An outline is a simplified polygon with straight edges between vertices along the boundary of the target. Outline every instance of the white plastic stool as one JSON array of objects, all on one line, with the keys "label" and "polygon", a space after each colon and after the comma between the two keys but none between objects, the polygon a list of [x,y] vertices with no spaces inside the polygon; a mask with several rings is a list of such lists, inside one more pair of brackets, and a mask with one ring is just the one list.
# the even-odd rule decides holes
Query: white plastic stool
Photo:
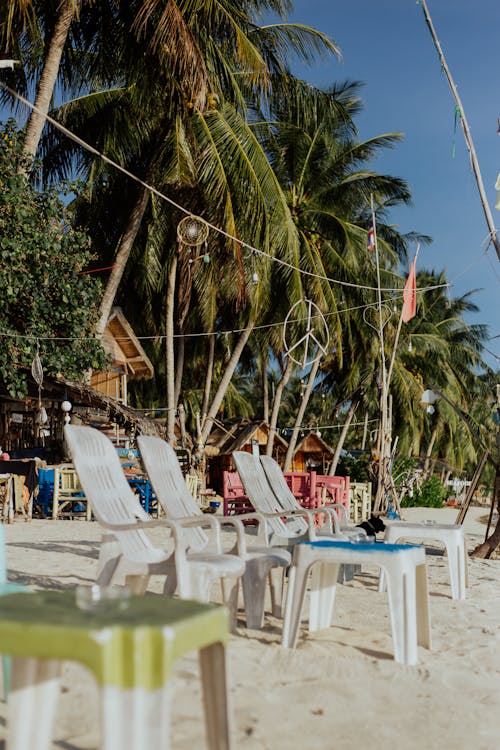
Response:
[{"label": "white plastic stool", "polygon": [[294,648],[297,642],[302,609],[306,591],[309,572],[313,567],[309,624],[309,633],[331,626],[338,571],[340,564],[369,564],[380,566],[387,576],[389,604],[394,652],[394,658],[397,662],[410,665],[417,663],[417,643],[427,648],[431,647],[430,623],[425,556],[425,550],[422,546],[324,541],[299,543],[294,547],[292,565],[289,570],[288,594],[283,628],[282,645],[286,648]]},{"label": "white plastic stool", "polygon": [[[440,542],[446,546],[451,587],[452,599],[464,600],[466,596],[466,589],[469,585],[468,561],[463,526],[449,524],[396,522],[387,524],[383,542],[396,543],[402,539],[432,540]],[[383,575],[381,575],[379,590],[384,590]]]}]

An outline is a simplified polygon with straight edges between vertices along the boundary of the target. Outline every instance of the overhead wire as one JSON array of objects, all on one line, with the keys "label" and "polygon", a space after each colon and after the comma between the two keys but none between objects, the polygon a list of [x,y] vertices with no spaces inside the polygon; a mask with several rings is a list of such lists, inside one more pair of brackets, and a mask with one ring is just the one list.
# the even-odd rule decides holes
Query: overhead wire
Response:
[{"label": "overhead wire", "polygon": [[[82,139],[49,115],[44,113],[30,101],[8,86],[0,80],[0,86],[17,99],[34,111],[44,116],[47,122],[51,124],[84,149],[97,156],[105,162],[139,184],[158,197],[188,216],[193,216],[192,212],[131,172]],[[366,285],[362,285],[337,279],[307,271],[251,245],[240,238],[238,238],[213,224],[200,216],[203,222],[211,229],[253,253],[266,258],[282,266],[298,272],[303,275],[346,287],[378,292],[379,288]],[[399,286],[379,289],[383,292],[394,292],[401,291]],[[449,283],[438,286],[446,287]]]}]

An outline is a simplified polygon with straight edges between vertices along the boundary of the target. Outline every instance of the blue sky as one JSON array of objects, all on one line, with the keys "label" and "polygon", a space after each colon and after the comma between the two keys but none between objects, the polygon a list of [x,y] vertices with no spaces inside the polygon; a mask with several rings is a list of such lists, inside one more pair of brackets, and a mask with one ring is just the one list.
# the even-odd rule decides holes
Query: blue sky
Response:
[{"label": "blue sky", "polygon": [[[488,231],[462,130],[459,125],[454,135],[455,102],[443,72],[420,5],[414,0],[295,0],[290,20],[311,25],[329,34],[342,50],[342,61],[331,58],[311,67],[294,66],[294,73],[317,85],[326,86],[335,81],[356,80],[364,83],[361,94],[365,110],[356,121],[361,139],[388,132],[402,131],[404,141],[378,158],[372,165],[378,172],[400,177],[408,181],[413,197],[413,207],[396,210],[391,217],[403,232],[414,230],[433,237],[432,245],[421,248],[418,266],[445,272],[452,283],[451,296],[459,296],[473,289],[481,289],[472,298],[481,311],[469,317],[469,322],[488,324],[491,338],[500,333],[499,299],[500,283],[500,263],[493,247],[485,254]],[[500,109],[500,70],[499,59],[500,5],[496,0],[428,0],[427,6],[453,78],[456,83],[475,146],[486,192],[496,227],[500,227],[500,211],[494,209],[496,198],[495,184],[500,168],[500,137],[497,132]],[[487,355],[487,361],[493,367],[500,369],[500,342],[500,338],[490,340],[487,346],[495,356]]]}]

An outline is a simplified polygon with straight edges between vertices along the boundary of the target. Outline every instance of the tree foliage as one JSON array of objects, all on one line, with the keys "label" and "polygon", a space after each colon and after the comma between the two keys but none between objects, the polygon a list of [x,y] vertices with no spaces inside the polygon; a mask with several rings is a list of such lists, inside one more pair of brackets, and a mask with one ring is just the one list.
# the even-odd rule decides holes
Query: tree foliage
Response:
[{"label": "tree foliage", "polygon": [[82,273],[92,258],[92,252],[88,236],[72,224],[71,210],[61,199],[62,193],[55,188],[38,192],[27,180],[23,172],[22,138],[11,120],[0,129],[0,377],[10,396],[22,398],[27,394],[27,373],[38,347],[44,371],[49,374],[63,373],[66,378],[80,379],[87,369],[103,367],[105,360],[104,351],[98,341],[93,338],[97,308],[102,292],[100,283],[92,276]]}]

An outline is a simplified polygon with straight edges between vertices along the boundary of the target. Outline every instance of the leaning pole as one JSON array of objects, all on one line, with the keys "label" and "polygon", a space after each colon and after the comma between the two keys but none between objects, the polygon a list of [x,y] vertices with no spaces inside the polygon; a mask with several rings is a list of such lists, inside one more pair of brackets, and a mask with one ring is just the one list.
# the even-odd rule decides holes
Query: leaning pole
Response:
[{"label": "leaning pole", "polygon": [[458,91],[450,72],[428,10],[426,0],[420,0],[423,10],[426,22],[433,40],[434,45],[436,49],[444,72],[456,103],[460,117],[460,121],[469,153],[472,168],[479,192],[480,198],[488,228],[490,241],[495,248],[498,259],[500,260],[500,243],[486,195],[478,161],[470,130]]}]

